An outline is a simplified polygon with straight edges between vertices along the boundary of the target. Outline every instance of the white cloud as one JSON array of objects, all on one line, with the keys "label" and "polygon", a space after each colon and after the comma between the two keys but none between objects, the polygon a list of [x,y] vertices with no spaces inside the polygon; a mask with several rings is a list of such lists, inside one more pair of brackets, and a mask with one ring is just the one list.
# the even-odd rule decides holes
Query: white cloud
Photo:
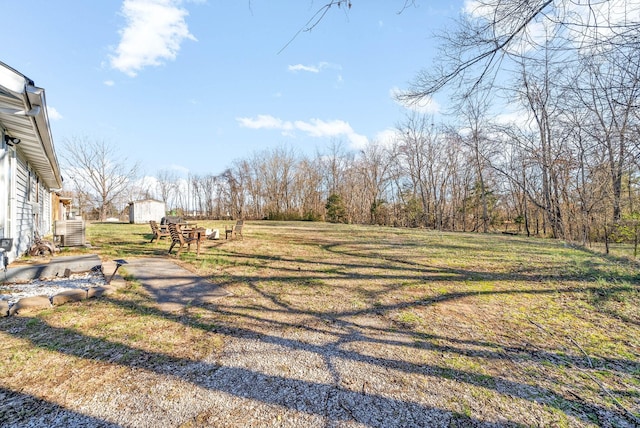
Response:
[{"label": "white cloud", "polygon": [[253,129],[267,129],[280,130],[285,134],[290,135],[295,131],[301,131],[309,136],[317,138],[332,137],[346,137],[350,141],[352,148],[361,149],[368,143],[367,137],[362,135],[357,134],[347,122],[340,120],[325,121],[320,119],[311,119],[308,121],[297,121],[293,122],[281,120],[270,115],[259,115],[255,118],[236,118],[241,126]]},{"label": "white cloud", "polygon": [[390,95],[398,104],[407,109],[420,113],[429,115],[436,114],[440,113],[441,109],[440,105],[437,101],[430,97],[425,97],[420,100],[413,102],[404,102],[399,100],[399,97],[406,92],[396,87],[390,90]]},{"label": "white cloud", "polygon": [[305,65],[301,64],[291,65],[288,66],[288,70],[292,72],[305,71],[305,72],[318,73],[325,69],[330,69],[341,70],[342,68],[340,65],[327,62],[321,62],[316,65]]},{"label": "white cloud", "polygon": [[255,118],[237,118],[237,120],[241,126],[246,127],[252,129],[274,129],[278,130],[289,131],[293,129],[292,123],[283,121],[270,115],[259,115]]},{"label": "white cloud", "polygon": [[47,113],[50,120],[59,120],[63,119],[63,117],[54,107],[48,106],[47,109]]},{"label": "white cloud", "polygon": [[610,0],[598,2],[570,2],[568,7],[570,15],[578,25],[568,26],[571,35],[578,46],[597,49],[602,47],[601,42],[609,38],[614,38],[633,30],[640,19],[640,0]]},{"label": "white cloud", "polygon": [[491,17],[492,12],[493,8],[487,5],[485,5],[481,2],[477,0],[465,0],[463,6],[462,11],[466,14],[471,16],[475,18],[487,17]]},{"label": "white cloud", "polygon": [[311,136],[318,137],[333,136],[344,135],[354,132],[348,123],[341,120],[324,121],[319,119],[312,119],[308,122],[300,121],[295,121],[295,128],[301,130]]},{"label": "white cloud", "polygon": [[365,148],[369,143],[368,137],[360,135],[353,133],[355,134],[348,135],[347,137],[351,143],[350,146],[352,149],[361,150]]},{"label": "white cloud", "polygon": [[159,181],[155,176],[150,176],[146,175],[142,177],[135,180],[132,185],[135,187],[149,191],[153,194],[155,189],[157,189]]},{"label": "white cloud", "polygon": [[[523,34],[515,38],[508,48],[510,52],[521,54],[529,51],[541,45],[549,35],[557,36],[560,26],[564,27],[566,37],[582,48],[599,48],[603,46],[602,42],[608,38],[621,34],[625,34],[625,28],[635,28],[634,24],[640,20],[640,0],[609,0],[605,1],[573,1],[563,3],[564,7],[557,6],[552,2],[542,14],[528,24]],[[491,23],[495,18],[496,9],[485,2],[478,0],[465,0],[462,12],[473,18],[486,20]],[[496,25],[494,31],[499,35],[509,34],[514,29],[506,24],[514,22],[507,19],[504,25]],[[502,3],[497,7],[503,7]]]},{"label": "white cloud", "polygon": [[398,137],[398,131],[394,129],[387,129],[382,131],[381,131],[376,134],[375,141],[382,146],[389,148],[393,146],[396,141]]},{"label": "white cloud", "polygon": [[115,82],[112,80],[107,80],[102,83],[106,86],[107,86],[111,87],[115,85]]},{"label": "white cloud", "polygon": [[293,72],[302,71],[310,72],[315,73],[319,73],[320,71],[319,67],[313,66],[306,66],[302,64],[298,64],[294,65],[290,65],[288,66],[288,70]]},{"label": "white cloud", "polygon": [[172,164],[167,168],[171,171],[175,171],[181,174],[181,175],[185,175],[185,176],[189,174],[189,170],[187,167],[180,165],[176,164]]},{"label": "white cloud", "polygon": [[187,10],[181,7],[181,0],[124,0],[121,12],[126,21],[126,27],[120,30],[121,40],[115,51],[115,55],[110,57],[110,63],[112,67],[132,77],[146,66],[158,66],[169,60],[174,60],[180,50],[181,44],[185,39],[196,40],[194,36],[190,34],[185,19],[188,14]]},{"label": "white cloud", "polygon": [[504,112],[496,115],[494,121],[500,125],[514,125],[521,129],[530,129],[533,124],[530,112],[525,108],[514,104],[510,104],[505,108]]},{"label": "white cloud", "polygon": [[[506,48],[509,52],[516,54],[524,54],[543,44],[548,35],[553,33],[554,19],[543,22],[539,20],[534,20],[528,23],[525,30],[512,41]],[[478,0],[465,0],[463,7],[463,12],[473,18],[478,19],[482,19],[491,22],[496,18],[496,6],[490,5]],[[494,32],[499,36],[509,34],[514,30],[511,24],[514,22],[506,18],[505,24],[497,23],[494,27]]]}]

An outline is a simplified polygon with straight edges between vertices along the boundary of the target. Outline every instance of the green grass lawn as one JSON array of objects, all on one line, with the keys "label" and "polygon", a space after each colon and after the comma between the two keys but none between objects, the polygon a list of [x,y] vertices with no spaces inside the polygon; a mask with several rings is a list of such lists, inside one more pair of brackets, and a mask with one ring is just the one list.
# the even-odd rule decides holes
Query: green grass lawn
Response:
[{"label": "green grass lawn", "polygon": [[[76,370],[96,363],[113,373],[135,367],[151,367],[164,361],[196,361],[223,350],[228,340],[249,333],[301,338],[303,333],[323,331],[353,358],[396,369],[399,388],[408,398],[429,392],[424,377],[449,385],[450,395],[429,397],[442,409],[452,414],[463,427],[465,420],[506,420],[514,426],[632,426],[640,415],[640,277],[637,265],[627,260],[605,256],[556,241],[497,234],[442,233],[424,230],[301,222],[247,222],[242,240],[207,241],[199,257],[191,250],[171,259],[234,293],[213,307],[193,307],[180,314],[165,314],[156,310],[144,291],[135,281],[113,297],[58,307],[31,316],[3,319],[0,330],[5,346],[0,352],[0,380],[4,389],[29,388],[29,362],[47,361],[54,376],[69,376],[65,368],[72,361]],[[103,259],[165,256],[170,242],[152,243],[149,225],[91,224],[86,232],[92,247],[81,251],[98,253]],[[76,385],[67,394],[78,398],[89,392]],[[38,387],[52,392],[59,388],[53,380]],[[224,229],[223,222],[203,222],[202,227]],[[22,383],[16,383],[14,373],[21,374]]]}]

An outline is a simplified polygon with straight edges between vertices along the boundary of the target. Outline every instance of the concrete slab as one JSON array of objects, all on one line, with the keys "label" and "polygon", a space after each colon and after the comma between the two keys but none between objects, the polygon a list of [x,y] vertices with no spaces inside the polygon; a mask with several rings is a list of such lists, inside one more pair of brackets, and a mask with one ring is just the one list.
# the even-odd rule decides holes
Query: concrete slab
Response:
[{"label": "concrete slab", "polygon": [[35,279],[48,278],[64,277],[67,269],[72,273],[76,273],[87,272],[96,266],[100,266],[102,263],[101,259],[96,254],[54,257],[47,263],[9,267],[6,272],[6,278],[2,278],[2,280],[9,283],[14,282],[29,282]]},{"label": "concrete slab", "polygon": [[141,258],[139,259],[128,259],[128,264],[123,268],[139,282],[156,300],[161,310],[172,312],[182,310],[186,306],[201,305],[214,302],[222,297],[232,294],[213,283],[181,267],[168,258]]}]

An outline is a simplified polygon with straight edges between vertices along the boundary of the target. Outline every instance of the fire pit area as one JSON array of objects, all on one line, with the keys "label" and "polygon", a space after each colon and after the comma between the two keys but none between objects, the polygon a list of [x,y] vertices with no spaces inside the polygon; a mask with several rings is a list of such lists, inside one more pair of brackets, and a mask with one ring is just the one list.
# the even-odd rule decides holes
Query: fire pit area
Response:
[{"label": "fire pit area", "polygon": [[122,279],[118,277],[113,284],[109,284],[122,264],[127,264],[124,260],[103,263],[97,255],[57,257],[46,263],[15,266],[0,272],[0,316],[4,317],[27,311],[48,308],[70,302],[80,301],[88,298],[104,296],[112,292]]}]

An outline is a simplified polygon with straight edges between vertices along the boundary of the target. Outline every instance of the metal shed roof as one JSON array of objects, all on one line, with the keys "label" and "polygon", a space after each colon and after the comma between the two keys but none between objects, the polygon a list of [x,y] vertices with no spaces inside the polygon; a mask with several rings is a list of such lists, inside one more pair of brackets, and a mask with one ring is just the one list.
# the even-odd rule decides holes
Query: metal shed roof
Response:
[{"label": "metal shed roof", "polygon": [[62,188],[62,178],[59,165],[54,148],[48,117],[44,89],[35,86],[33,81],[0,61],[0,125],[9,136],[22,140],[16,148],[23,156],[50,189],[57,190]]}]

